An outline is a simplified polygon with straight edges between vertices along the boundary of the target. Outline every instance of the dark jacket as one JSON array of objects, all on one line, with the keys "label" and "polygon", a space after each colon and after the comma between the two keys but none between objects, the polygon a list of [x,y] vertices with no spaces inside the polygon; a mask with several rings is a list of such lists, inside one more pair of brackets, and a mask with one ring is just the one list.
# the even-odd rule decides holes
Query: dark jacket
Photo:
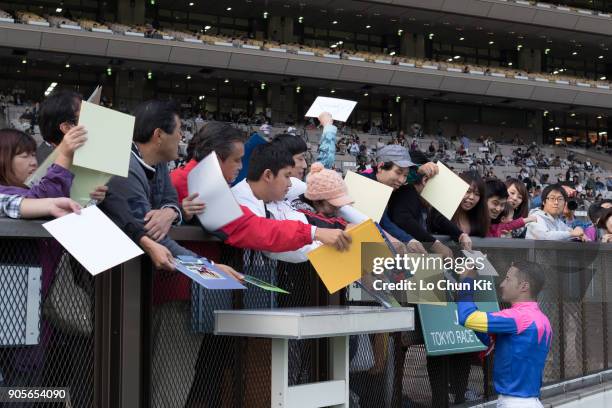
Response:
[{"label": "dark jacket", "polygon": [[448,220],[434,209],[429,209],[423,202],[419,194],[413,185],[406,185],[401,187],[393,193],[389,201],[388,208],[390,218],[395,224],[421,242],[433,243],[436,239],[429,231],[433,231],[440,234],[451,236],[456,241],[463,232],[453,223]]},{"label": "dark jacket", "polygon": [[[142,162],[135,147],[130,158],[129,172],[127,178],[115,176],[108,182],[108,194],[104,201],[111,200],[104,205],[106,210],[110,212],[109,216],[115,221],[129,224],[130,228],[144,229],[144,217],[151,210],[169,207],[174,209],[180,214],[176,191],[172,185],[166,163],[160,163],[151,168]],[[168,248],[173,255],[190,255],[195,256],[195,254],[180,245],[167,236],[158,242]],[[125,200],[129,208],[129,214],[117,214],[114,212],[124,207],[120,200]],[[128,230],[127,225],[119,225],[123,230]]]},{"label": "dark jacket", "polygon": [[[392,236],[402,242],[408,242],[415,238],[407,231],[403,229],[391,220],[389,213],[389,204],[383,214],[379,223],[382,228]],[[362,175],[375,181],[377,181],[376,176],[376,170],[370,173],[359,173]]]}]

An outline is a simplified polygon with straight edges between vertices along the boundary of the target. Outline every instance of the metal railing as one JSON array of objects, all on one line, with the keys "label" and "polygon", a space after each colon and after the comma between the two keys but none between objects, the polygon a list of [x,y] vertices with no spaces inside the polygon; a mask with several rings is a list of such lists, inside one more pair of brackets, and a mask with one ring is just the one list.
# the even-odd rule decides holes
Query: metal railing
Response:
[{"label": "metal railing", "polygon": [[[147,257],[140,257],[92,278],[51,239],[39,221],[0,220],[0,340],[3,333],[24,329],[25,317],[9,307],[24,294],[13,289],[25,282],[22,278],[31,267],[41,267],[41,299],[25,313],[39,319],[40,337],[35,345],[0,344],[0,384],[7,386],[60,386],[69,388],[71,407],[270,407],[270,342],[264,339],[222,337],[211,334],[209,324],[194,312],[222,308],[256,308],[353,304],[344,292],[330,296],[309,264],[288,264],[270,261],[259,253],[227,247],[195,227],[182,227],[171,230],[172,237],[186,246],[211,258],[275,283],[290,291],[291,295],[275,296],[257,289],[197,297],[199,290],[190,284],[178,289],[163,282],[175,282],[183,276],[153,272]],[[497,239],[474,239],[474,246],[485,253],[502,276],[512,260],[521,259],[536,261],[548,267],[549,278],[541,300],[541,308],[549,317],[554,332],[552,345],[544,375],[544,385],[603,371],[610,367],[610,286],[608,276],[612,259],[612,245]],[[351,407],[442,407],[465,401],[466,405],[494,398],[489,359],[482,362],[473,354],[428,358],[418,334],[392,333],[388,335],[355,336],[351,341]],[[325,380],[328,372],[326,339],[291,343],[289,352],[290,382],[294,384]]]}]

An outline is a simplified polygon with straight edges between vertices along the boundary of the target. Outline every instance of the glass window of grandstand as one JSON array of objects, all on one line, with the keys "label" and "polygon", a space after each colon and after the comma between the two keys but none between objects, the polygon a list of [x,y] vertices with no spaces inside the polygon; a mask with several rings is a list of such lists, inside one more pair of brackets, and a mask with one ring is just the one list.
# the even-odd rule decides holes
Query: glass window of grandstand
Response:
[{"label": "glass window of grandstand", "polygon": [[471,64],[492,67],[516,67],[518,58],[517,52],[512,50],[499,50],[493,47],[485,48],[480,48],[455,45],[437,41],[431,42],[431,57],[433,60],[461,65]]},{"label": "glass window of grandstand", "polygon": [[598,80],[606,77],[606,64],[587,59],[581,60],[576,59],[556,58],[553,56],[548,56],[543,61],[543,70],[554,75],[580,77],[594,80]]},{"label": "glass window of grandstand", "polygon": [[571,112],[552,112],[547,115],[547,119],[544,123],[545,129],[545,133],[549,142],[559,146],[576,146],[586,148],[606,151],[608,148],[608,119],[601,115],[583,114],[569,111]]}]

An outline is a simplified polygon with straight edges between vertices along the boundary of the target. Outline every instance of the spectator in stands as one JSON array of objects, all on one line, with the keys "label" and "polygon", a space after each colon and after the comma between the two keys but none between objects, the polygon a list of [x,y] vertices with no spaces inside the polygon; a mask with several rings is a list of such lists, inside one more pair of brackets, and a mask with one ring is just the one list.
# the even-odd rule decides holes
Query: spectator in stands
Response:
[{"label": "spectator in stands", "polygon": [[81,208],[79,204],[66,197],[51,198],[33,199],[25,198],[19,195],[12,195],[0,194],[0,218],[6,217],[16,219],[25,218],[23,219],[35,218],[60,217],[73,212],[80,213]]},{"label": "spectator in stands", "polygon": [[291,172],[292,182],[292,188],[295,180],[300,181],[303,181],[307,168],[307,164],[305,156],[308,150],[308,146],[304,140],[288,134],[279,134],[271,142],[278,144],[290,152],[294,160],[294,166]]},{"label": "spectator in stands", "polygon": [[[505,181],[508,193],[508,202],[513,210],[512,219],[527,218],[529,213],[529,194],[527,188],[524,183],[517,179],[510,178]],[[519,228],[512,231],[512,238],[524,238],[526,233],[526,228]]]},{"label": "spectator in stands", "polygon": [[319,145],[317,161],[321,162],[326,168],[330,169],[334,168],[336,147],[336,138],[337,128],[333,124],[333,120],[331,114],[324,112],[318,118],[320,123],[323,128],[323,131]]},{"label": "spectator in stands", "polygon": [[506,185],[498,179],[495,178],[486,180],[485,187],[485,195],[489,216],[491,222],[487,237],[500,237],[504,233],[524,227],[527,223],[535,221],[535,217],[518,218],[506,223],[502,222],[509,194]]},{"label": "spectator in stands", "polygon": [[[411,168],[419,168],[411,174],[415,176],[418,174],[428,177],[432,177],[436,175],[438,171],[437,166],[432,163],[428,163],[420,167],[413,163],[407,149],[405,147],[397,145],[387,145],[377,153],[377,166],[370,171],[362,173],[362,175],[393,188],[394,192],[391,197],[389,204],[395,199],[394,194],[405,184]],[[392,236],[402,242],[407,243],[411,251],[426,253],[425,249],[419,241],[413,237],[410,233],[399,226],[391,219],[390,207],[388,205],[384,212],[380,222],[381,227]]]},{"label": "spectator in stands", "polygon": [[306,181],[306,189],[304,193],[292,201],[292,205],[299,211],[305,214],[310,224],[322,227],[327,227],[344,229],[349,225],[348,222],[339,216],[339,209],[344,206],[352,204],[354,201],[348,194],[348,189],[340,174],[334,170],[325,169],[321,163],[316,162],[312,166]]},{"label": "spectator in stands", "polygon": [[599,219],[598,226],[600,228],[604,231],[601,237],[601,242],[608,243],[612,243],[612,208],[608,208],[603,211]]},{"label": "spectator in stands", "polygon": [[[233,187],[232,192],[240,204],[249,208],[252,212],[261,217],[267,217],[279,220],[295,220],[307,223],[306,217],[294,209],[284,200],[291,185],[291,174],[294,163],[292,155],[284,148],[278,144],[259,145],[253,152],[249,166],[247,178]],[[293,263],[303,262],[307,261],[306,253],[320,245],[315,241],[311,245],[307,245],[296,251],[271,254],[266,254],[271,258]],[[340,250],[347,249],[351,239],[340,230],[325,230],[333,235],[336,248]],[[322,233],[324,229],[312,228],[312,234]]]},{"label": "spectator in stands", "polygon": [[[469,188],[454,215],[452,220],[462,231],[470,236],[483,237],[487,235],[490,224],[490,220],[485,199],[485,184],[477,172],[465,172],[459,175],[465,181],[469,184]],[[432,232],[437,233],[437,231]]]},{"label": "spectator in stands", "polygon": [[607,176],[606,187],[607,187],[607,191],[612,191],[612,176]]},{"label": "spectator in stands", "polygon": [[[575,215],[575,212],[578,208],[578,203],[574,200],[570,199],[565,205],[563,212],[562,219],[568,227],[572,228],[581,227],[585,232],[586,237],[592,241],[597,239],[597,232],[595,227],[590,221],[578,219]],[[587,207],[588,208],[592,207],[590,203]]]},{"label": "spectator in stands", "polygon": [[565,189],[559,185],[549,185],[543,191],[541,197],[542,201],[541,208],[531,210],[530,215],[536,216],[536,222],[530,223],[527,227],[526,238],[538,240],[568,240],[575,239],[583,241],[587,239],[583,229],[578,227],[572,229],[565,224],[561,218],[565,204],[568,199],[568,195]]},{"label": "spectator in stands", "polygon": [[[189,173],[197,164],[201,160],[212,152],[216,152],[222,172],[227,182],[231,183],[236,177],[236,173],[242,166],[241,158],[244,151],[243,143],[244,137],[241,131],[227,124],[219,122],[208,122],[192,140],[188,149],[189,160],[186,165],[173,171],[171,175],[172,182],[177,192],[187,219],[205,210],[205,203],[201,202],[195,194],[188,195],[187,178]],[[279,252],[296,250],[313,242],[312,227],[308,224],[296,221],[278,221],[260,217],[256,215],[246,206],[241,206],[243,216],[213,233],[223,239],[226,244],[241,248]],[[332,245],[336,244],[324,228],[314,234],[314,239]],[[284,139],[292,146],[297,145],[298,150],[302,148],[299,142],[305,143],[301,140],[291,136],[273,141],[279,145]]]},{"label": "spectator in stands", "polygon": [[604,184],[601,180],[601,177],[597,176],[595,179],[595,183],[594,188],[597,193],[602,192],[606,190],[606,186]]},{"label": "spectator in stands", "polygon": [[[419,242],[431,245],[431,251],[447,257],[452,257],[452,250],[434,237],[429,231],[434,231],[439,234],[450,236],[454,241],[458,242],[466,249],[471,249],[471,239],[453,223],[447,219],[434,209],[430,208],[421,198],[420,194],[429,178],[417,172],[415,168],[411,168],[410,173],[411,181],[394,191],[388,204],[388,210],[391,221],[412,236]],[[423,153],[416,152],[410,156],[413,163],[422,166],[430,166],[434,164],[429,162]]]},{"label": "spectator in stands", "polygon": [[[60,145],[57,158],[47,171],[44,177],[37,183],[28,188],[26,184],[27,179],[35,172],[38,166],[35,155],[36,149],[36,143],[31,136],[14,129],[6,129],[0,130],[0,193],[13,195],[14,194],[29,198],[69,197],[74,175],[69,171],[75,150],[86,142],[86,130],[81,126],[71,128]],[[92,194],[92,198],[100,201],[104,199],[107,188],[103,186],[96,189]]]},{"label": "spectator in stands", "polygon": [[81,101],[81,96],[74,92],[65,90],[52,93],[42,104],[40,108],[39,126],[42,137],[44,141],[38,148],[36,155],[39,163],[43,162],[53,150],[57,146],[61,143],[63,137],[70,129],[78,124]]},{"label": "spectator in stands", "polygon": [[[181,125],[178,111],[173,103],[156,100],[150,100],[139,105],[134,112],[136,116],[128,178],[113,177],[109,183],[110,201],[124,199],[129,205],[128,211],[133,223],[138,225],[146,231],[148,238],[158,242],[168,250],[166,262],[162,264],[166,269],[173,270],[173,257],[180,255],[199,256],[183,247],[167,236],[172,225],[182,222],[182,215],[178,203],[176,190],[172,186],[168,171],[168,162],[175,160],[178,154],[178,144],[181,139]],[[204,337],[191,331],[191,311],[189,306],[191,298],[189,293],[172,293],[169,299],[162,299],[158,290],[154,290],[155,301],[159,303],[165,301],[157,306],[152,332],[152,370],[158,374],[152,378],[152,406],[185,406],[195,374],[195,363],[199,347]],[[176,393],[172,395],[162,395],[154,390],[160,390],[160,383],[166,383],[170,381],[180,385],[174,388]],[[172,280],[177,272],[157,273],[154,287],[159,288],[165,280]],[[216,264],[216,266],[238,281],[242,276],[227,265]],[[170,361],[184,361],[190,364],[166,364]],[[142,247],[146,249],[150,246],[141,242]],[[193,347],[183,347],[188,343]]]}]

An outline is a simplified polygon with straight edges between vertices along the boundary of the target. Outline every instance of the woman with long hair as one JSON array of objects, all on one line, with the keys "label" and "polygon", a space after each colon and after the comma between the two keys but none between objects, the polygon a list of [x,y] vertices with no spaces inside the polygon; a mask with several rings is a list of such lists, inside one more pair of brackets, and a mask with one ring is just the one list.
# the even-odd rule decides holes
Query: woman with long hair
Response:
[{"label": "woman with long hair", "polygon": [[470,236],[482,237],[486,237],[490,226],[490,220],[485,199],[485,185],[482,179],[477,172],[472,171],[461,173],[460,177],[469,184],[469,188],[454,215],[452,220],[462,231]]},{"label": "woman with long hair", "polygon": [[[529,214],[529,194],[526,185],[521,181],[515,178],[507,179],[505,183],[508,191],[508,204],[512,207],[513,211],[512,219],[526,218]],[[526,226],[512,231],[512,238],[525,238],[526,230]]]}]

